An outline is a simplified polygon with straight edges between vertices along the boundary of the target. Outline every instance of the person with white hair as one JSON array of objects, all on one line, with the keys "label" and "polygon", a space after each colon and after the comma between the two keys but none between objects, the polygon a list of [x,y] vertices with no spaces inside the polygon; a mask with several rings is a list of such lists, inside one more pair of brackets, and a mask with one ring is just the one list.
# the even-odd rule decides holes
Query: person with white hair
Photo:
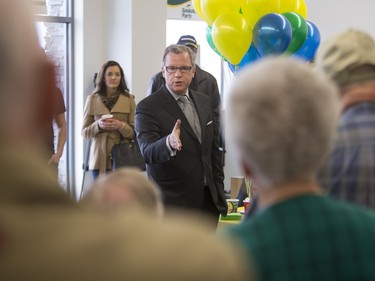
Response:
[{"label": "person with white hair", "polygon": [[311,281],[372,280],[375,275],[375,243],[375,213],[350,204],[338,202],[330,197],[324,196],[316,178],[320,165],[331,147],[339,114],[338,90],[328,78],[305,63],[296,59],[278,57],[261,60],[239,73],[228,95],[227,120],[242,169],[257,187],[258,211],[241,224],[230,229],[225,234],[242,243],[252,260],[260,280],[275,281]]},{"label": "person with white hair", "polygon": [[[51,92],[54,88],[54,66],[44,58],[38,45],[35,27],[31,14],[27,8],[31,1],[21,0],[0,0],[0,170],[0,280],[36,280],[40,281],[53,280],[101,280],[246,280],[246,269],[242,263],[240,250],[232,242],[215,237],[196,220],[192,223],[185,217],[161,222],[153,217],[139,212],[118,212],[115,216],[80,206],[59,187],[52,173],[45,164],[44,143],[44,127],[49,121],[45,114],[50,105]],[[235,252],[239,255],[227,255]],[[218,259],[222,266],[218,267]]]},{"label": "person with white hair", "polygon": [[107,211],[111,211],[125,208],[128,209],[139,208],[140,210],[144,210],[156,217],[162,218],[164,210],[161,194],[159,188],[155,183],[148,179],[145,173],[135,168],[123,167],[105,175],[97,180],[93,184],[83,196],[82,201],[85,204],[89,204]]}]

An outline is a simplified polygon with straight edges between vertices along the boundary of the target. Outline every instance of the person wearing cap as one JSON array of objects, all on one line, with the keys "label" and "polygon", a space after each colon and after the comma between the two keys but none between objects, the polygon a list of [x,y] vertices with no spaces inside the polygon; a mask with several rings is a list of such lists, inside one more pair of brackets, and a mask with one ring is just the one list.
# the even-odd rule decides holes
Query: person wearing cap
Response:
[{"label": "person wearing cap", "polygon": [[304,62],[290,57],[268,57],[251,65],[236,76],[228,95],[228,101],[226,110],[227,124],[231,129],[232,144],[237,151],[237,160],[246,176],[251,178],[257,189],[257,197],[258,211],[239,224],[222,231],[232,239],[241,243],[253,262],[259,281],[342,281],[373,280],[375,275],[375,212],[355,205],[338,201],[328,196],[324,196],[318,183],[316,177],[322,161],[334,140],[339,113],[338,90],[330,79]]},{"label": "person wearing cap", "polygon": [[316,58],[316,65],[336,82],[341,94],[341,115],[337,130],[337,139],[332,151],[325,161],[320,173],[319,179],[326,193],[335,198],[375,209],[375,88],[375,43],[372,37],[360,30],[349,29],[329,39],[321,46]]},{"label": "person wearing cap", "polygon": [[[222,154],[221,159],[224,164],[224,155],[225,151],[224,144],[224,137],[222,136],[221,121],[221,98],[216,78],[211,74],[201,68],[196,64],[196,70],[195,75],[192,80],[189,88],[193,90],[198,91],[210,97],[214,107],[215,120],[219,125],[218,127],[220,132],[219,139],[219,143],[221,148]],[[161,71],[156,74],[150,79],[149,84],[147,91],[147,96],[148,96],[160,89],[165,82],[164,78]],[[194,36],[190,35],[182,35],[179,39],[177,43],[179,45],[183,45],[188,47],[196,54],[198,50],[198,44]]]}]

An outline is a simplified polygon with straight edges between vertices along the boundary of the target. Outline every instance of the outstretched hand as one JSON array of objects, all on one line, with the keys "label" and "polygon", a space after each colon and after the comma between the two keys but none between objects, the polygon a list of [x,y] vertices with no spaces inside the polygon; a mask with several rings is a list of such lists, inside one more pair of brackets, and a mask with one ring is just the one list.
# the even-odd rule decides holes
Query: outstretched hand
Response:
[{"label": "outstretched hand", "polygon": [[180,129],[181,121],[179,118],[176,122],[174,127],[170,135],[169,139],[169,143],[172,149],[180,151],[182,148],[182,144],[180,138]]}]

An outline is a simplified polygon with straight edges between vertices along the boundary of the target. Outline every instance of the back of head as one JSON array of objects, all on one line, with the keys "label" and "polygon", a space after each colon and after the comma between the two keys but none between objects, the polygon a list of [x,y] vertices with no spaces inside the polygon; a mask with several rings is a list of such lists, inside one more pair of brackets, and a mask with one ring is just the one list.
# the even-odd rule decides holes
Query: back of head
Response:
[{"label": "back of head", "polygon": [[329,75],[332,78],[341,86],[345,86],[356,83],[364,82],[370,80],[375,80],[375,41],[367,34],[358,30],[350,29],[332,37],[323,43],[319,49],[316,58],[316,65]]},{"label": "back of head", "polygon": [[107,210],[120,209],[125,207],[134,208],[134,207],[144,209],[150,212],[151,214],[162,215],[163,211],[163,208],[161,196],[158,186],[149,180],[145,174],[137,169],[131,168],[121,168],[105,175],[97,180],[86,194],[83,200],[96,206]]},{"label": "back of head", "polygon": [[315,174],[322,159],[327,152],[333,139],[338,113],[337,89],[325,76],[317,72],[304,62],[295,59],[278,57],[280,58],[268,58],[260,61],[243,70],[235,79],[229,95],[227,117],[232,136],[244,163],[251,167],[254,178],[265,187],[290,181],[311,179]]},{"label": "back of head", "polygon": [[46,58],[38,43],[35,27],[29,7],[31,1],[26,1],[0,0],[0,120],[1,142],[8,138],[12,141],[25,141],[30,142],[33,137],[36,136],[42,126],[39,122],[43,122],[43,116],[48,108],[48,98],[47,91],[52,90],[54,77],[53,70],[53,64],[46,64]]}]

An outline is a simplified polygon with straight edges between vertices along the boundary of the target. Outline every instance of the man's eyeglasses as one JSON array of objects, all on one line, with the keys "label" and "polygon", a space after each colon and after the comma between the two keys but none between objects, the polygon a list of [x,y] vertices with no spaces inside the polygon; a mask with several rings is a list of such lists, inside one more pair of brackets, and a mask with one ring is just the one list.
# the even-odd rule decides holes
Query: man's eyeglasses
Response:
[{"label": "man's eyeglasses", "polygon": [[175,67],[171,66],[165,66],[166,72],[169,73],[176,73],[178,69],[182,73],[189,73],[192,69],[192,67],[190,66]]}]

